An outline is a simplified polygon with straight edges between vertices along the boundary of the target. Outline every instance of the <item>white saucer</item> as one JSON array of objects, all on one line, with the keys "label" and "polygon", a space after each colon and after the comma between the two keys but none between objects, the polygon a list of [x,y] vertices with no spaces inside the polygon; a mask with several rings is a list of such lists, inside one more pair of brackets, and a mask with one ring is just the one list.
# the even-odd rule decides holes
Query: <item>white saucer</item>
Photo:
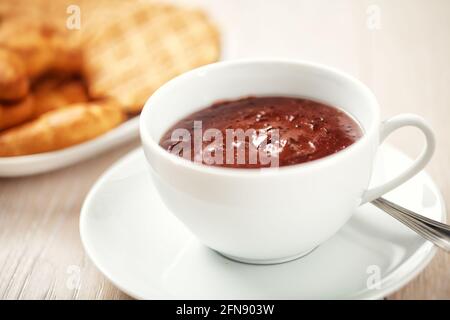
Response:
[{"label": "white saucer", "polygon": [[[248,265],[232,261],[203,246],[163,205],[152,183],[142,150],[136,150],[117,163],[100,178],[89,194],[82,209],[80,220],[80,233],[85,250],[97,267],[118,287],[135,298],[150,299],[377,299],[387,295],[408,282],[427,265],[435,253],[435,248],[391,217],[369,204],[359,208],[352,219],[332,238],[305,257],[288,263],[266,266]],[[416,177],[385,197],[435,220],[444,220],[445,210],[441,195],[432,180],[422,171]],[[393,148],[385,146],[380,150],[374,175],[374,185],[407,166],[411,160]],[[380,277],[379,286],[375,286],[378,273]]]}]

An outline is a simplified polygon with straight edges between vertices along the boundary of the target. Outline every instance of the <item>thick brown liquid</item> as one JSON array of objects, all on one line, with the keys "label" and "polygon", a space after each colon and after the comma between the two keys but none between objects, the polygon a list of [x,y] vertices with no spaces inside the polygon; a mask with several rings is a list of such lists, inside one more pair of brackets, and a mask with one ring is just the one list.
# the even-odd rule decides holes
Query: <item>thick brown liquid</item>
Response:
[{"label": "thick brown liquid", "polygon": [[[250,163],[248,155],[250,143],[258,149],[264,148],[267,153],[278,154],[278,166],[286,166],[298,164],[322,158],[340,151],[351,145],[362,136],[362,131],[359,125],[346,113],[334,107],[306,99],[285,97],[250,97],[242,99],[229,101],[221,101],[188,116],[178,122],[167,131],[160,141],[160,145],[170,153],[179,142],[171,139],[173,130],[180,128],[186,129],[194,137],[194,121],[202,121],[202,131],[212,128],[220,130],[225,138],[227,129],[254,129],[258,132],[269,135],[272,130],[278,129],[279,139],[276,148],[271,148],[270,138],[265,146],[256,144],[249,139],[245,140],[246,162],[238,164],[236,151],[234,155],[234,163],[225,163],[225,152],[227,145],[224,140],[214,152],[223,152],[223,163],[215,163],[211,165],[236,168],[257,168],[271,166],[266,163]],[[210,145],[211,141],[203,141],[200,150],[194,151],[193,141],[190,159],[192,160]],[[182,157],[182,153],[177,153]]]}]

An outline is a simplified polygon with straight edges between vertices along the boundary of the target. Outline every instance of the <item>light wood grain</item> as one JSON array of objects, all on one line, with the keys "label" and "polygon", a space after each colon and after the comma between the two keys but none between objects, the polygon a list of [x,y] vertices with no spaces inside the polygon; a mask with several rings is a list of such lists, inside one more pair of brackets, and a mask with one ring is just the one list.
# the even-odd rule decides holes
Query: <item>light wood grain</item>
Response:
[{"label": "light wood grain", "polygon": [[[257,55],[268,42],[266,37],[272,37],[277,46],[269,48],[272,55],[312,59],[339,67],[357,76],[370,86],[379,99],[384,117],[404,112],[417,113],[427,119],[435,130],[438,144],[436,153],[427,170],[441,190],[447,206],[450,204],[450,0],[381,0],[377,1],[359,0],[326,1],[286,0],[281,7],[278,1],[268,2],[231,0],[219,5],[219,1],[199,1],[223,24],[231,19],[232,25],[239,25],[244,40],[234,47],[233,57]],[[56,172],[30,177],[11,179],[0,179],[0,299],[128,299],[129,297],[116,288],[97,271],[82,249],[78,231],[79,212],[85,196],[98,177],[121,156],[140,144],[137,142],[117,149],[102,156]],[[427,268],[416,278],[387,299],[450,299],[450,255],[440,252]],[[414,157],[420,150],[422,138],[415,130],[404,129],[388,140]],[[368,5],[378,5],[381,15],[381,29],[373,30],[366,28]],[[297,28],[290,33],[281,33],[277,28]],[[240,6],[252,12],[234,10]],[[248,41],[254,41],[252,46],[243,47]],[[264,27],[268,31],[264,34],[257,34]],[[271,13],[271,20],[263,19]]]},{"label": "light wood grain", "polygon": [[[139,143],[135,142],[131,144],[97,158],[71,167],[47,174],[24,178],[0,180],[0,299],[116,299],[128,297],[118,290],[97,271],[84,252],[80,241],[78,229],[79,214],[84,198],[92,185],[103,172],[107,168],[122,155],[137,147]],[[79,268],[79,285],[77,285],[77,268]]]}]

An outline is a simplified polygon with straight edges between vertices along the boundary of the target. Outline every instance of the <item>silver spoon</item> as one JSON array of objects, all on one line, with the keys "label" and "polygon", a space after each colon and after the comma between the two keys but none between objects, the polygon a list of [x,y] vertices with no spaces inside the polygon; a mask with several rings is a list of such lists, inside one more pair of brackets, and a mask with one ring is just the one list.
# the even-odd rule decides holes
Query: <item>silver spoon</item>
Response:
[{"label": "silver spoon", "polygon": [[450,252],[450,226],[425,217],[380,197],[377,199],[372,201],[371,203],[407,226],[421,236],[447,252]]}]

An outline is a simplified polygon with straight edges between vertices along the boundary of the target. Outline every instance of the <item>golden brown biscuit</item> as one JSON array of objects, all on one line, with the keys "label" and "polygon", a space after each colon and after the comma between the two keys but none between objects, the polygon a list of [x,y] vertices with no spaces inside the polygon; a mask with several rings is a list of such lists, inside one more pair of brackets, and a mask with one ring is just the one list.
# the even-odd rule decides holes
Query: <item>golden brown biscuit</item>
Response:
[{"label": "golden brown biscuit", "polygon": [[0,103],[0,130],[7,129],[20,124],[32,118],[34,113],[33,100],[31,96],[27,96],[26,98],[20,101],[11,103]]},{"label": "golden brown biscuit", "polygon": [[22,98],[28,93],[29,87],[29,83],[26,72],[25,66],[21,59],[14,53],[5,49],[0,48],[0,100],[17,100]]},{"label": "golden brown biscuit", "polygon": [[84,102],[88,102],[87,90],[84,82],[80,79],[62,79],[58,77],[46,77],[35,84],[33,88],[34,104],[34,108],[35,116],[39,116],[49,111],[70,106],[71,104]]},{"label": "golden brown biscuit", "polygon": [[120,107],[114,104],[108,102],[90,103],[86,103],[76,104],[64,109],[58,109],[47,113],[35,120],[15,128],[10,129],[0,134],[0,156],[5,157],[26,155],[52,151],[69,147],[87,141],[107,132],[124,121],[125,117]]}]

